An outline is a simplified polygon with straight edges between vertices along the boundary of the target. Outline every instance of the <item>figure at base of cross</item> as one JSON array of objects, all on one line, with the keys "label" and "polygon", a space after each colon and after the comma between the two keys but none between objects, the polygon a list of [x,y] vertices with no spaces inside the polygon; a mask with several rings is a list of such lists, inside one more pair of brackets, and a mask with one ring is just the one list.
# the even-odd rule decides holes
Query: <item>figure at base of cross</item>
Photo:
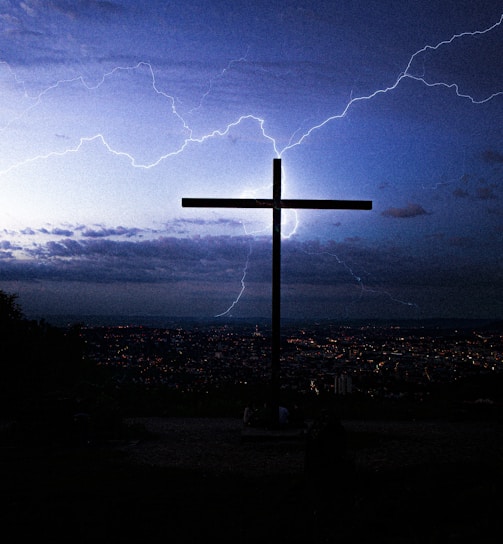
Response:
[{"label": "figure at base of cross", "polygon": [[272,234],[273,238],[272,257],[272,346],[270,392],[268,401],[270,420],[270,426],[275,427],[280,427],[280,415],[279,411],[280,403],[280,327],[281,319],[280,315],[281,239],[281,210],[285,208],[306,209],[372,210],[372,201],[328,200],[290,200],[281,198],[281,181],[282,167],[280,158],[274,158],[273,163],[273,199],[203,198],[182,198],[182,207],[209,207],[232,208],[273,208],[273,217]]},{"label": "figure at base of cross", "polygon": [[249,402],[245,407],[243,415],[243,422],[244,426],[269,428],[277,423],[281,427],[285,427],[289,425],[290,421],[290,411],[284,406],[280,405],[278,408],[278,413],[276,417],[272,418],[271,417],[270,403],[266,401],[261,408],[257,407],[254,402]]}]

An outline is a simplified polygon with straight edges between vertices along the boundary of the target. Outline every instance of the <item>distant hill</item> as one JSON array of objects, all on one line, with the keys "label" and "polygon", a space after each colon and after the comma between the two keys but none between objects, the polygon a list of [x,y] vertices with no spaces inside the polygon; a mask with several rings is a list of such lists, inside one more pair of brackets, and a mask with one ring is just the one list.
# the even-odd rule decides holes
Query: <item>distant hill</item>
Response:
[{"label": "distant hill", "polygon": [[[230,325],[258,325],[266,327],[271,324],[271,319],[263,317],[236,318],[227,316],[221,317],[180,317],[156,315],[149,316],[141,315],[84,315],[62,314],[47,316],[31,316],[30,319],[43,320],[57,327],[64,327],[77,324],[83,324],[87,326],[140,326],[165,328],[182,327]],[[447,318],[412,319],[408,320],[400,319],[347,319],[281,319],[284,326],[328,325],[326,324],[354,327],[370,326],[381,327],[421,328],[432,329],[467,329],[490,330],[503,330],[503,320],[497,319]]]}]

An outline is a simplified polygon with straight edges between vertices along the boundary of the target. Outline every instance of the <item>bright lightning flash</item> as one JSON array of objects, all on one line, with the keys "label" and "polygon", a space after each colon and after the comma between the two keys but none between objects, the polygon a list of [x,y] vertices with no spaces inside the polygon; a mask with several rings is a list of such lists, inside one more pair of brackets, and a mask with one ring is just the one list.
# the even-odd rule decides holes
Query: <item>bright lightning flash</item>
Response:
[{"label": "bright lightning flash", "polygon": [[[217,128],[197,138],[190,125],[178,111],[176,98],[160,90],[157,85],[154,68],[149,62],[140,62],[133,66],[117,67],[103,75],[101,79],[94,85],[87,84],[83,76],[58,81],[35,96],[29,96],[25,90],[25,97],[30,105],[0,128],[1,134],[15,122],[20,121],[41,104],[45,96],[57,89],[69,85],[79,84],[88,90],[95,90],[118,72],[146,70],[149,75],[152,90],[169,102],[172,113],[185,135],[179,145],[163,154],[151,162],[141,162],[129,153],[113,147],[102,133],[80,137],[78,143],[61,151],[54,151],[34,156],[8,166],[0,171],[1,176],[28,164],[81,151],[83,147],[97,141],[111,154],[130,163],[131,167],[146,170],[154,168],[163,162],[182,153],[191,146],[202,144],[210,139],[228,136],[231,130],[247,121],[255,123],[263,140],[271,146],[274,156],[279,158],[292,149],[301,145],[314,133],[330,123],[345,117],[350,109],[361,102],[372,100],[379,95],[390,93],[397,89],[404,80],[410,80],[430,88],[443,87],[454,92],[457,98],[468,100],[475,105],[483,104],[503,95],[503,91],[498,91],[478,100],[471,96],[460,91],[458,84],[441,81],[428,81],[424,75],[415,74],[413,70],[415,62],[424,54],[435,51],[462,38],[472,38],[489,33],[501,25],[503,21],[503,13],[498,21],[485,29],[458,33],[434,45],[426,45],[411,55],[404,69],[391,84],[366,95],[351,97],[341,111],[326,118],[303,132],[298,129],[290,137],[287,144],[280,150],[277,140],[266,129],[266,119],[252,114],[243,114],[222,128]],[[230,63],[219,75],[211,80],[206,92],[202,96],[197,107],[192,109],[189,113],[202,107],[204,100],[210,95],[214,80],[224,75],[236,62],[246,62],[246,55]],[[223,316],[228,314],[240,300],[245,290],[245,282],[251,251],[251,245],[241,279],[241,290],[228,309],[217,316]],[[340,265],[344,267],[357,284],[361,287],[362,292],[369,289],[364,288],[361,277],[336,255],[332,255]],[[289,238],[296,233],[299,222],[296,211],[292,209],[294,225],[284,237]],[[17,86],[22,85],[7,63],[3,62],[13,76]],[[392,297],[386,293],[395,302],[411,306],[416,305]],[[258,232],[247,232],[243,224],[246,234],[252,235]]]}]

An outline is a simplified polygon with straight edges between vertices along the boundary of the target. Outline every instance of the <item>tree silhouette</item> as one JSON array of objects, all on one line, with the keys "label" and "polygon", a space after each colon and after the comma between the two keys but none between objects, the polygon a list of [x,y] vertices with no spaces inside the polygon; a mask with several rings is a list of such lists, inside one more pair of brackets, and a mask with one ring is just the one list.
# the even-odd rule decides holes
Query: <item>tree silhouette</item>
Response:
[{"label": "tree silhouette", "polygon": [[33,399],[38,399],[51,395],[74,396],[82,383],[92,379],[96,367],[95,363],[86,359],[84,345],[76,325],[67,329],[52,326],[45,322],[26,319],[17,299],[18,294],[10,294],[0,290],[0,370],[1,374],[0,389],[2,409],[17,408]]},{"label": "tree silhouette", "polygon": [[19,295],[15,294],[9,294],[1,290],[0,291],[0,326],[8,325],[19,321],[23,319],[24,315],[19,304],[16,302]]}]

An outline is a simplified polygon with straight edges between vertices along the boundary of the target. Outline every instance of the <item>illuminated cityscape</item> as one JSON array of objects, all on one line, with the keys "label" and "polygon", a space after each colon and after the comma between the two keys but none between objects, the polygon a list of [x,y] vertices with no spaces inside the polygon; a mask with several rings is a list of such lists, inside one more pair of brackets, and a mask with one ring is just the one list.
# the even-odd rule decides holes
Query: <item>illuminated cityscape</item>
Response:
[{"label": "illuminated cityscape", "polygon": [[[285,327],[282,333],[281,364],[281,388],[303,393],[332,392],[338,394],[361,393],[370,396],[385,396],[397,398],[409,395],[421,396],[436,386],[479,377],[488,377],[503,373],[501,328],[437,328],[386,326],[344,326],[327,323]],[[270,329],[264,325],[209,325],[163,328],[136,326],[83,327],[81,333],[86,343],[88,356],[111,371],[117,383],[162,384],[181,391],[199,391],[231,385],[255,385],[267,383],[270,372]]]}]

